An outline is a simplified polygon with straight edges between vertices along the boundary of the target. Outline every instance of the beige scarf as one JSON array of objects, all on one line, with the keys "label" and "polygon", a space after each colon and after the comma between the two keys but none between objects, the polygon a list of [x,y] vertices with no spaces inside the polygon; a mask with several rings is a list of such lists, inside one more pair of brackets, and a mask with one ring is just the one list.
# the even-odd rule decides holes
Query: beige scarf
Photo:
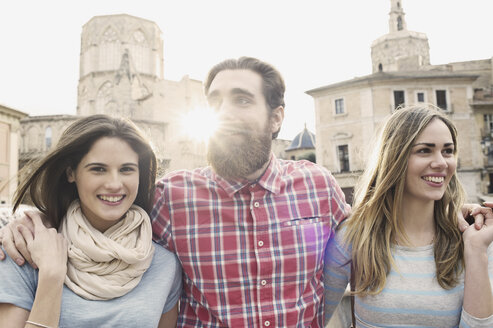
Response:
[{"label": "beige scarf", "polygon": [[64,282],[73,292],[86,299],[93,300],[106,300],[122,296],[132,290],[140,281],[144,273],[150,265],[153,257],[154,249],[152,242],[152,230],[149,217],[145,211],[134,204],[122,219],[103,233],[93,227],[82,213],[79,201],[75,200],[70,206],[59,230],[69,242],[67,275]]}]

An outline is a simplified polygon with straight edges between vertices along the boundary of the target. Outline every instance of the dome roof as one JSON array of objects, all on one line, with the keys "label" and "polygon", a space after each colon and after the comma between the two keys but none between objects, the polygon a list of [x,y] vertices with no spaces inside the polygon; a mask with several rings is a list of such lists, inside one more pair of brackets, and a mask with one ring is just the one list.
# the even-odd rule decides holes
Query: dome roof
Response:
[{"label": "dome roof", "polygon": [[315,135],[306,128],[306,123],[305,126],[304,130],[295,137],[291,143],[290,146],[285,149],[287,151],[301,149],[315,149]]}]

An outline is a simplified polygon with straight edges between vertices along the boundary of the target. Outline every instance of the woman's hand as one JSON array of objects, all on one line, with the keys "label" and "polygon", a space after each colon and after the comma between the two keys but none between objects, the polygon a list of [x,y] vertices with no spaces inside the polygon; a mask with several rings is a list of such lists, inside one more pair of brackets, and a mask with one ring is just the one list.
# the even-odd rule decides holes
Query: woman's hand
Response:
[{"label": "woman's hand", "polygon": [[53,228],[46,228],[43,223],[40,217],[36,215],[32,215],[31,217],[34,228],[34,237],[31,231],[23,225],[18,226],[18,230],[22,236],[26,243],[28,252],[30,253],[33,263],[39,268],[40,274],[46,274],[58,278],[64,279],[67,269],[67,259],[68,243],[64,237]]},{"label": "woman's hand", "polygon": [[[43,214],[37,211],[25,211],[23,215],[16,219],[11,221],[11,222],[0,230],[0,243],[2,243],[6,253],[19,265],[23,265],[27,260],[33,268],[37,268],[32,259],[29,251],[27,247],[26,241],[22,234],[19,231],[19,227],[23,226],[27,228],[26,233],[29,232],[33,238],[34,236],[34,226],[31,218],[36,216],[41,219],[45,218]],[[0,260],[4,260],[5,255],[0,248]]]},{"label": "woman's hand", "polygon": [[476,251],[483,251],[485,252],[488,247],[493,241],[493,212],[491,208],[487,207],[475,208],[471,213],[472,216],[480,214],[483,216],[483,223],[480,229],[477,228],[476,223],[474,226],[470,226],[463,232],[464,246],[466,251],[470,247]]},{"label": "woman's hand", "polygon": [[458,221],[459,228],[461,232],[464,232],[468,227],[474,223],[475,228],[478,230],[482,228],[484,221],[484,217],[488,210],[493,207],[493,203],[484,203],[485,207],[482,207],[478,204],[465,204],[463,205],[459,214]]},{"label": "woman's hand", "polygon": [[470,226],[463,232],[464,248],[465,271],[464,282],[464,293],[463,304],[464,310],[473,316],[480,318],[487,318],[493,314],[493,300],[492,289],[489,277],[488,266],[488,247],[493,241],[493,213],[491,208],[482,208],[480,211],[484,217],[484,223],[479,230],[474,226]]}]

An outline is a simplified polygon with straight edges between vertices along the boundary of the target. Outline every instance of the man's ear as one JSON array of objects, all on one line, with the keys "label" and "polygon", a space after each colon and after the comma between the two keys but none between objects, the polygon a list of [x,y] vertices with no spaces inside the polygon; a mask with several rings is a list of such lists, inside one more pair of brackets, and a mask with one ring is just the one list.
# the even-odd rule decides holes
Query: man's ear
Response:
[{"label": "man's ear", "polygon": [[282,106],[278,106],[278,107],[272,110],[271,115],[270,123],[271,127],[271,131],[273,134],[279,131],[282,125],[282,124],[284,117],[284,107]]},{"label": "man's ear", "polygon": [[75,182],[75,174],[71,167],[68,167],[66,170],[66,174],[68,182],[71,183]]}]

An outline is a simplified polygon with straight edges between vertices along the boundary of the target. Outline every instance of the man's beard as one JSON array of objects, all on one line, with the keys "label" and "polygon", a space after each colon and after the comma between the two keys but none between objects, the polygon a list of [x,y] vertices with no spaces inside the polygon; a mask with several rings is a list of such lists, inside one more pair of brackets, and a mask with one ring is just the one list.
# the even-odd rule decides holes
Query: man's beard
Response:
[{"label": "man's beard", "polygon": [[[263,132],[256,133],[246,125],[242,125],[240,129],[236,134],[231,136],[219,133],[210,138],[208,146],[207,157],[208,161],[218,175],[226,179],[238,179],[245,178],[261,168],[268,162],[270,156],[272,141],[272,135],[267,125]],[[237,143],[235,139],[239,140]]]}]

